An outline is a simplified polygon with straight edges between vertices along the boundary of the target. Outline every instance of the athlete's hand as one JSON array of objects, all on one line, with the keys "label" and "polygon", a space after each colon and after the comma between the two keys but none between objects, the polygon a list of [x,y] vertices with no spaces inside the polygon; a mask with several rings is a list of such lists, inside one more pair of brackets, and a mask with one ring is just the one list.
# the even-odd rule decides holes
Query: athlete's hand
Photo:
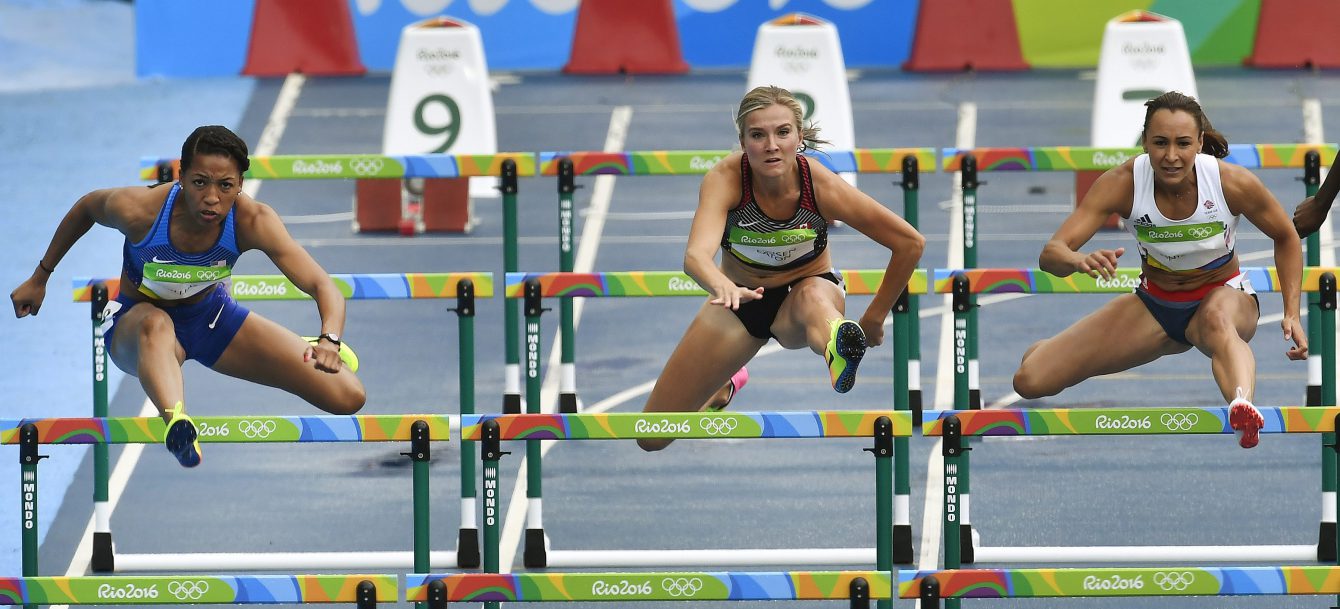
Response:
[{"label": "athlete's hand", "polygon": [[26,281],[19,285],[10,295],[16,317],[21,318],[28,315],[37,315],[44,301],[46,286],[46,281],[37,281],[31,277]]},{"label": "athlete's hand", "polygon": [[1296,232],[1300,238],[1305,238],[1318,230],[1326,219],[1330,207],[1318,204],[1313,197],[1308,197],[1295,208],[1292,219]]},{"label": "athlete's hand", "polygon": [[868,347],[873,347],[881,345],[884,340],[884,317],[880,315],[876,318],[868,312],[860,318],[858,322],[864,333],[866,343]]},{"label": "athlete's hand", "polygon": [[1118,248],[1114,250],[1103,249],[1092,252],[1079,261],[1077,270],[1095,278],[1110,279],[1114,277],[1117,266],[1117,259],[1124,254],[1126,248]]},{"label": "athlete's hand", "polygon": [[713,291],[717,296],[709,300],[709,304],[720,305],[733,311],[738,310],[740,303],[761,299],[765,288],[761,287],[751,289],[737,286],[731,283],[716,287]]},{"label": "athlete's hand", "polygon": [[315,361],[316,370],[331,373],[335,373],[339,372],[342,362],[339,356],[339,349],[330,344],[319,340],[316,345],[307,347],[304,354],[304,362],[308,362]]},{"label": "athlete's hand", "polygon": [[1286,316],[1281,322],[1285,342],[1292,341],[1295,345],[1285,352],[1289,360],[1303,360],[1307,359],[1309,350],[1306,332],[1302,327],[1298,317],[1296,316]]}]

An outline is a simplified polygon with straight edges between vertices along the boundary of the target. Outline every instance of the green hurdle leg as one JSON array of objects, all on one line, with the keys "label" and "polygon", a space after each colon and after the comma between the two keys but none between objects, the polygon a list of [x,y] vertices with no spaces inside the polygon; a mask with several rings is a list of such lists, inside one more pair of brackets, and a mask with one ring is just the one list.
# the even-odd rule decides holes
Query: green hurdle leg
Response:
[{"label": "green hurdle leg", "polygon": [[[914,427],[920,428],[923,408],[920,375],[920,335],[919,296],[909,294],[906,313],[910,320],[907,326],[907,345],[906,356],[908,384],[908,405],[912,413]],[[918,162],[915,155],[907,155],[903,157],[901,186],[904,192],[904,219],[914,228],[918,228],[919,196],[919,179]]]},{"label": "green hurdle leg", "polygon": [[[894,494],[895,500],[892,536],[892,562],[898,564],[912,564],[913,558],[910,518],[910,474],[908,437],[894,438]],[[909,392],[908,381],[910,369],[907,365],[910,319],[908,293],[905,289],[893,306],[894,384],[894,407],[897,412],[909,410]],[[920,412],[912,412],[914,425],[919,423]]]},{"label": "green hurdle leg", "polygon": [[[481,460],[483,484],[483,514],[484,536],[483,567],[486,573],[499,573],[499,515],[498,511],[499,495],[499,462],[502,455],[511,454],[501,450],[499,423],[493,420],[487,420],[481,426]],[[499,602],[489,602],[484,605],[486,609],[499,609]]]},{"label": "green hurdle leg", "polygon": [[[408,454],[411,458],[413,470],[413,558],[415,573],[422,574],[430,573],[431,565],[429,469],[430,458],[429,427],[425,421],[417,420],[411,425],[411,450]],[[418,602],[415,609],[427,609],[427,603]]]},{"label": "green hurdle leg", "polygon": [[[575,335],[574,302],[572,298],[564,298],[560,300],[561,360],[559,411],[563,413],[578,413],[578,403],[575,385]],[[575,189],[572,160],[565,158],[559,162],[559,232],[560,272],[572,272],[574,268],[573,233],[573,193]]]},{"label": "green hurdle leg", "polygon": [[[1323,297],[1320,292],[1308,292],[1307,297],[1307,323],[1308,339],[1313,348],[1308,357],[1308,384],[1306,398],[1306,406],[1334,405],[1334,398],[1329,401],[1323,399],[1322,389],[1325,366],[1330,365],[1333,375],[1335,360],[1320,349],[1324,342],[1323,319],[1324,315],[1320,304]],[[1319,525],[1318,562],[1333,562],[1338,559],[1335,550],[1337,541],[1336,516],[1329,508],[1335,504],[1337,487],[1336,480],[1337,462],[1335,453],[1325,447],[1335,444],[1336,434],[1322,434],[1322,486],[1323,516]],[[1304,181],[1307,196],[1313,196],[1318,192],[1320,181],[1320,155],[1315,151],[1309,151],[1304,158]],[[1318,233],[1314,232],[1306,238],[1306,265],[1313,267],[1320,266],[1320,239]]]},{"label": "green hurdle leg", "polygon": [[[963,269],[974,269],[978,267],[977,246],[977,192],[979,185],[977,174],[977,162],[974,155],[966,154],[963,159],[961,170],[962,177],[964,238],[963,261]],[[968,409],[981,409],[981,396],[979,376],[978,341],[978,322],[976,296],[968,292],[968,308],[966,312],[967,331],[966,344],[968,364]]]},{"label": "green hurdle leg", "polygon": [[[114,557],[109,523],[110,513],[108,483],[110,471],[108,445],[103,442],[92,446],[94,457],[94,494],[95,528],[90,566],[94,573],[114,572]],[[108,353],[103,328],[104,314],[109,297],[108,290],[105,284],[100,283],[94,286],[91,302],[92,321],[93,392],[93,417],[108,417]]]},{"label": "green hurdle leg", "polygon": [[[944,462],[944,509],[943,513],[944,541],[944,569],[957,569],[962,566],[961,555],[962,540],[961,533],[966,530],[961,523],[961,509],[965,489],[960,485],[966,474],[966,452],[961,431],[961,424],[956,416],[951,416],[944,421],[942,443],[942,454]],[[945,599],[945,609],[959,609],[960,599]]]},{"label": "green hurdle leg", "polygon": [[[954,410],[970,410],[969,381],[973,363],[969,357],[968,343],[970,335],[969,313],[975,305],[970,297],[969,279],[964,275],[956,275],[952,285],[952,307],[954,311],[954,347],[955,377]],[[960,545],[956,551],[964,563],[974,563],[974,554],[971,542],[970,497],[969,475],[970,465],[966,449],[957,463],[957,491],[963,499],[957,504],[959,509],[958,520],[961,533],[955,532]],[[964,438],[961,443],[965,448],[968,444],[968,439]]]},{"label": "green hurdle leg", "polygon": [[[876,536],[877,570],[893,573],[894,551],[892,540],[893,535],[892,476],[893,472],[892,461],[894,450],[893,425],[888,417],[882,416],[876,419],[874,426],[874,447],[868,450],[872,452],[876,459]],[[891,599],[878,600],[878,609],[891,609]]]},{"label": "green hurdle leg", "polygon": [[[473,282],[466,278],[457,283],[457,307],[450,309],[456,313],[458,318],[458,379],[460,399],[459,413],[463,415],[475,414],[475,386],[474,337],[475,295]],[[471,442],[461,442],[460,452],[461,464],[460,496],[461,500],[461,523],[458,535],[456,554],[458,568],[471,569],[480,567],[479,532],[475,518],[477,493],[474,465],[475,445]]]},{"label": "green hurdle leg", "polygon": [[[528,504],[524,546],[523,562],[527,568],[544,568],[547,564],[542,515],[542,481],[541,446],[539,440],[526,440],[527,460],[527,492]],[[540,328],[540,317],[543,311],[540,282],[528,279],[525,284],[526,347],[527,360],[526,373],[527,399],[527,413],[536,414],[541,413],[540,352],[541,345]]]},{"label": "green hurdle leg", "polygon": [[[19,460],[21,467],[21,486],[20,490],[22,525],[21,543],[22,547],[22,574],[25,578],[38,576],[39,547],[38,542],[38,484],[37,465],[45,456],[39,454],[39,448],[37,428],[29,422],[21,427],[20,436],[20,451]],[[35,609],[36,605],[25,605],[26,609]]]},{"label": "green hurdle leg", "polygon": [[[1334,404],[1336,399],[1335,357],[1336,315],[1337,298],[1336,291],[1336,277],[1328,271],[1321,276],[1319,283],[1319,307],[1321,311],[1321,340],[1319,346],[1322,352],[1324,367],[1321,398],[1329,404]],[[1336,562],[1336,556],[1340,556],[1340,548],[1336,545],[1339,541],[1332,539],[1328,551],[1332,553],[1329,562]],[[1333,492],[1331,501],[1338,501],[1331,506],[1340,512],[1340,501]],[[1332,469],[1330,483],[1337,484],[1335,469]],[[1331,447],[1340,450],[1334,441],[1336,434],[1332,433]],[[1336,455],[1333,451],[1330,455],[1334,463]],[[1318,551],[1319,556],[1324,552],[1320,545]],[[1340,596],[1336,600],[1340,604]]]},{"label": "green hurdle leg", "polygon": [[[505,351],[503,413],[510,414],[517,414],[521,413],[519,335],[519,306],[515,299],[504,298],[505,316]],[[501,176],[503,198],[504,242],[504,272],[516,272],[518,268],[518,257],[517,176],[515,162],[509,159],[503,162]]]}]

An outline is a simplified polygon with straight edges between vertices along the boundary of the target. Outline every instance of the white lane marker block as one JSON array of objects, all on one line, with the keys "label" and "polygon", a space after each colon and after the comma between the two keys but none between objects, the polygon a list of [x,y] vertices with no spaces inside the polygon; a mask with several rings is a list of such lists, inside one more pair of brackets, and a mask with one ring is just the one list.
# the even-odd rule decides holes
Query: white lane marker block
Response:
[{"label": "white lane marker block", "polygon": [[[489,75],[479,29],[472,24],[454,18],[436,17],[411,24],[402,29],[390,88],[384,129],[383,150],[385,154],[449,153],[454,154],[492,154],[498,152],[494,109]],[[471,178],[470,197],[498,197],[497,178]]]},{"label": "white lane marker block", "polygon": [[1091,145],[1097,147],[1123,147],[1140,146],[1138,141],[1144,118],[1146,101],[1170,90],[1175,90],[1199,99],[1190,56],[1182,24],[1175,19],[1147,11],[1135,10],[1120,15],[1107,22],[1101,48],[1092,119]]},{"label": "white lane marker block", "polygon": [[[837,29],[832,23],[804,13],[793,13],[766,22],[758,27],[748,78],[747,90],[759,86],[775,85],[790,90],[806,109],[806,119],[820,128],[820,138],[830,141],[832,150],[855,150],[854,127],[846,68]],[[852,185],[856,185],[856,173],[843,173],[843,177]]]}]

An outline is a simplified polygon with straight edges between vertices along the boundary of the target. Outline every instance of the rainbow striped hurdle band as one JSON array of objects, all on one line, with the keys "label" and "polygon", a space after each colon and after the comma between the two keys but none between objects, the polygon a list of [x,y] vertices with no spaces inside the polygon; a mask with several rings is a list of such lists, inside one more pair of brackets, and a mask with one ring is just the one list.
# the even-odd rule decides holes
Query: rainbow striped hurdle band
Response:
[{"label": "rainbow striped hurdle band", "polygon": [[43,605],[69,604],[129,605],[331,603],[352,603],[367,599],[359,592],[360,584],[368,581],[375,589],[371,593],[377,602],[398,602],[398,584],[396,575],[316,575],[224,576],[194,575],[190,576],[98,577],[48,577],[0,578],[0,605],[38,604]]},{"label": "rainbow striped hurdle band", "polygon": [[472,415],[461,415],[461,439],[466,442],[483,440],[482,425],[489,420],[498,422],[501,440],[608,440],[654,438],[685,439],[736,438],[811,438],[874,437],[876,420],[885,416],[892,422],[892,437],[911,437],[912,422],[910,411],[852,411],[645,413]]},{"label": "rainbow striped hurdle band", "polygon": [[[411,429],[416,421],[427,422],[430,441],[446,441],[450,439],[449,415],[404,415],[233,416],[198,416],[193,418],[199,432],[198,441],[212,443],[296,443],[319,442],[384,442],[412,440]],[[112,417],[95,418],[0,419],[0,444],[20,444],[20,427],[31,422],[36,429],[38,444],[123,444],[162,443],[167,426],[159,417]]]},{"label": "rainbow striped hurdle band", "polygon": [[[923,436],[943,436],[945,422],[951,417],[958,417],[962,436],[1089,435],[1149,435],[1228,434],[1235,433],[1228,424],[1228,407],[1056,409],[1003,409],[928,411],[926,415],[936,417],[923,423]],[[1335,417],[1340,414],[1340,407],[1257,407],[1266,422],[1260,433],[1329,433],[1335,431]]]},{"label": "rainbow striped hurdle band", "polygon": [[[1078,273],[1065,277],[1058,277],[1039,269],[1017,268],[979,268],[975,269],[917,269],[909,279],[907,289],[909,294],[952,293],[954,277],[961,276],[968,278],[970,292],[977,294],[1000,293],[1077,294],[1130,293],[1139,284],[1140,269],[1122,267],[1112,279],[1101,279]],[[708,294],[690,277],[681,271],[616,271],[583,273],[563,272],[510,272],[505,274],[504,295],[508,298],[523,298],[526,281],[538,281],[541,297],[644,297],[687,296],[702,297]],[[840,270],[849,295],[873,295],[883,280],[884,270],[880,269]],[[1242,267],[1256,292],[1277,292],[1281,284],[1275,267]],[[1321,277],[1325,272],[1340,275],[1340,267],[1305,267],[1301,287],[1306,292],[1318,292]]]},{"label": "rainbow striped hurdle band", "polygon": [[[460,273],[353,274],[330,274],[331,278],[345,299],[406,299],[455,298],[459,296],[458,285],[461,280],[470,280],[474,285],[474,297],[489,298],[493,296],[493,274],[483,272],[464,272]],[[284,275],[236,275],[231,278],[231,294],[235,300],[311,300],[310,296],[303,292]],[[119,278],[99,278],[77,277],[72,281],[73,300],[77,302],[91,302],[93,287],[100,282],[108,288],[108,298],[113,300],[118,296],[120,287]]]}]

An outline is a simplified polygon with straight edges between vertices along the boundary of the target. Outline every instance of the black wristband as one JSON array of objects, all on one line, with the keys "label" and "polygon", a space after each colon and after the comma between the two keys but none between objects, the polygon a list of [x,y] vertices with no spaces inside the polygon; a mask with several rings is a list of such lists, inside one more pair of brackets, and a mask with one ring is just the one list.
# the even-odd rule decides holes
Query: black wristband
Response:
[{"label": "black wristband", "polygon": [[54,268],[48,269],[44,264],[42,259],[39,258],[38,267],[49,274],[54,274]]}]

